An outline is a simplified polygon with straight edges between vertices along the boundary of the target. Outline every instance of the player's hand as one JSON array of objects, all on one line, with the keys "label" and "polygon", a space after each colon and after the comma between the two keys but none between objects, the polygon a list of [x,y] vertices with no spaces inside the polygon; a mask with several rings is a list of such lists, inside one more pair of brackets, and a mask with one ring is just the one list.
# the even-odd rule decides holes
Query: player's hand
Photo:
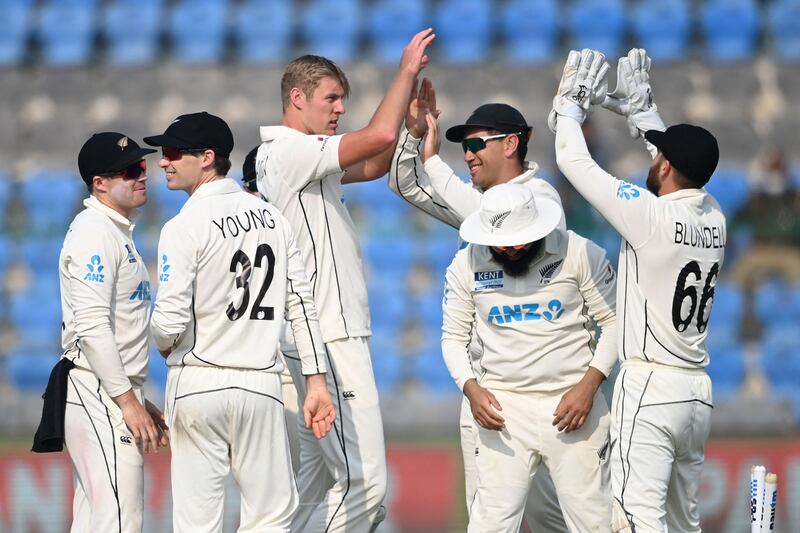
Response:
[{"label": "player's hand", "polygon": [[166,423],[165,417],[158,407],[153,404],[149,400],[145,399],[145,408],[156,426],[159,434],[159,441],[158,443],[160,447],[165,447],[169,445],[169,429]]},{"label": "player's hand", "polygon": [[411,97],[408,111],[406,115],[405,125],[409,132],[416,138],[420,139],[426,134],[428,127],[426,117],[432,113],[435,118],[439,116],[440,112],[436,107],[436,97],[432,82],[427,78],[424,77],[418,91],[416,82],[412,87]]},{"label": "player's hand", "polygon": [[428,128],[427,134],[424,139],[422,159],[425,161],[439,153],[441,145],[441,139],[438,118],[429,113],[426,117]]},{"label": "player's hand", "polygon": [[556,95],[553,100],[553,108],[548,117],[548,126],[555,134],[558,115],[569,116],[582,124],[591,105],[603,102],[607,91],[607,84],[606,75],[610,67],[601,52],[589,49],[584,49],[580,52],[573,50],[568,55]]},{"label": "player's hand", "polygon": [[306,376],[307,384],[307,392],[303,407],[305,427],[311,429],[317,439],[322,439],[331,429],[336,417],[336,413],[329,393],[327,387],[326,379],[324,373]]},{"label": "player's hand", "polygon": [[493,394],[488,390],[480,386],[475,379],[469,379],[464,387],[464,394],[468,398],[474,419],[483,427],[490,430],[502,430],[505,426],[503,417],[497,412],[503,409]]},{"label": "player's hand", "polygon": [[400,71],[409,74],[415,78],[419,73],[428,63],[429,59],[425,52],[427,47],[435,38],[432,28],[427,28],[414,36],[404,50],[400,62]]},{"label": "player's hand", "polygon": [[159,434],[158,429],[151,416],[135,395],[131,388],[128,391],[119,396],[112,398],[121,410],[124,422],[133,436],[137,445],[140,446],[144,453],[157,452],[159,443]]},{"label": "player's hand", "polygon": [[[664,129],[659,127],[662,123],[656,112],[657,108],[650,82],[649,73],[651,65],[651,60],[643,48],[635,48],[630,50],[626,56],[619,59],[617,67],[617,80],[615,90],[608,94],[602,104],[603,107],[623,116],[627,117],[629,131],[632,137],[636,138],[640,136],[640,132],[649,129]],[[651,115],[655,115],[656,123]]]},{"label": "player's hand", "polygon": [[557,427],[558,431],[572,432],[583,426],[592,408],[594,397],[605,376],[597,369],[590,367],[582,380],[563,395],[553,415],[554,419],[552,425]]}]

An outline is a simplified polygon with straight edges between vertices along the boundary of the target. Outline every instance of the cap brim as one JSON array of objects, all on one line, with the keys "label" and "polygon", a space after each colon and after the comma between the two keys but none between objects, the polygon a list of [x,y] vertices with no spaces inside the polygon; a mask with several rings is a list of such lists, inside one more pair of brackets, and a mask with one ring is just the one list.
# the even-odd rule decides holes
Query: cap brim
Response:
[{"label": "cap brim", "polygon": [[168,147],[179,149],[188,149],[192,148],[188,143],[176,138],[162,134],[160,135],[150,136],[143,139],[145,143],[151,146]]},{"label": "cap brim", "polygon": [[539,215],[535,223],[519,231],[512,233],[494,233],[485,231],[480,219],[480,213],[477,211],[469,215],[460,226],[459,233],[461,239],[472,244],[491,246],[517,246],[536,241],[548,235],[557,227],[562,215],[561,207],[554,201],[547,198],[536,199],[536,204]]},{"label": "cap brim", "polygon": [[467,129],[484,129],[489,130],[494,129],[495,125],[471,124],[463,124],[461,125],[453,126],[446,131],[445,136],[448,141],[456,143],[460,143],[465,137]]},{"label": "cap brim", "polygon": [[134,163],[143,159],[145,156],[156,152],[156,150],[148,148],[136,148],[136,149],[128,151],[123,158],[118,161],[119,168],[115,169],[111,171],[122,170]]},{"label": "cap brim", "polygon": [[663,144],[663,142],[666,137],[666,133],[663,131],[653,129],[645,132],[644,136],[646,140],[655,146],[660,149]]}]

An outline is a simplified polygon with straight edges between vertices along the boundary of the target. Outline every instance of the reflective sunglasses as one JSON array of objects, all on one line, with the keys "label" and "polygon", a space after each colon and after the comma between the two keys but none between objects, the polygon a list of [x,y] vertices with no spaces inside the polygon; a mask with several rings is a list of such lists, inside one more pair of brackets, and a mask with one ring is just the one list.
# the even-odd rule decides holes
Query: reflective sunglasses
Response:
[{"label": "reflective sunglasses", "polygon": [[510,133],[470,138],[466,138],[461,141],[461,143],[464,153],[469,151],[475,154],[484,149],[486,146],[487,141],[495,140],[514,135],[522,134],[521,133]]},{"label": "reflective sunglasses", "polygon": [[130,165],[123,170],[102,174],[101,177],[111,178],[119,176],[127,180],[139,180],[146,171],[146,163],[143,159]]}]

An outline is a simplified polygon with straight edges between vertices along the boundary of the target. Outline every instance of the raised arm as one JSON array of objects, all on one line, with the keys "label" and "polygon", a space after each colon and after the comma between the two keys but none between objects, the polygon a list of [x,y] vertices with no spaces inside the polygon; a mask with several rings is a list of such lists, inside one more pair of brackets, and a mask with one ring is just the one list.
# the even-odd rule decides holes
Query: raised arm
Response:
[{"label": "raised arm", "polygon": [[433,29],[429,28],[416,34],[404,50],[398,71],[381,103],[367,126],[359,130],[344,135],[339,146],[339,162],[342,169],[346,169],[346,173],[342,181],[346,183],[374,179],[384,175],[388,171],[394,147],[397,142],[398,132],[404,118],[417,76],[428,63],[428,57],[425,52],[428,45],[435,39]]}]

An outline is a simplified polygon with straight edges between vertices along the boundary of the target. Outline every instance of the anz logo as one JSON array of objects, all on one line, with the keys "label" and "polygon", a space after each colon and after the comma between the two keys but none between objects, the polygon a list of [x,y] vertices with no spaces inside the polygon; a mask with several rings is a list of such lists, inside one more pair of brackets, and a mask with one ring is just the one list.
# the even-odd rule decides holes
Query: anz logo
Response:
[{"label": "anz logo", "polygon": [[621,182],[617,190],[617,197],[626,200],[630,200],[636,198],[640,196],[640,192],[638,188],[629,183],[625,182]]},{"label": "anz logo", "polygon": [[161,282],[168,282],[170,275],[168,272],[171,267],[168,263],[168,257],[166,254],[162,254],[162,259],[160,267],[160,271],[159,280]]},{"label": "anz logo", "polygon": [[490,310],[488,316],[489,323],[504,324],[519,321],[539,320],[543,319],[549,322],[554,322],[563,315],[564,311],[562,303],[556,299],[552,299],[544,309],[540,304],[521,304],[510,306],[506,305],[502,306],[493,306]]},{"label": "anz logo", "polygon": [[135,291],[131,295],[129,299],[131,301],[137,300],[140,301],[151,301],[150,285],[149,281],[142,281],[137,287]]},{"label": "anz logo", "polygon": [[90,262],[86,266],[88,271],[84,278],[83,277],[84,281],[87,281],[100,283],[104,283],[104,274],[102,274],[104,267],[102,264],[100,255],[93,255],[90,260]]}]

